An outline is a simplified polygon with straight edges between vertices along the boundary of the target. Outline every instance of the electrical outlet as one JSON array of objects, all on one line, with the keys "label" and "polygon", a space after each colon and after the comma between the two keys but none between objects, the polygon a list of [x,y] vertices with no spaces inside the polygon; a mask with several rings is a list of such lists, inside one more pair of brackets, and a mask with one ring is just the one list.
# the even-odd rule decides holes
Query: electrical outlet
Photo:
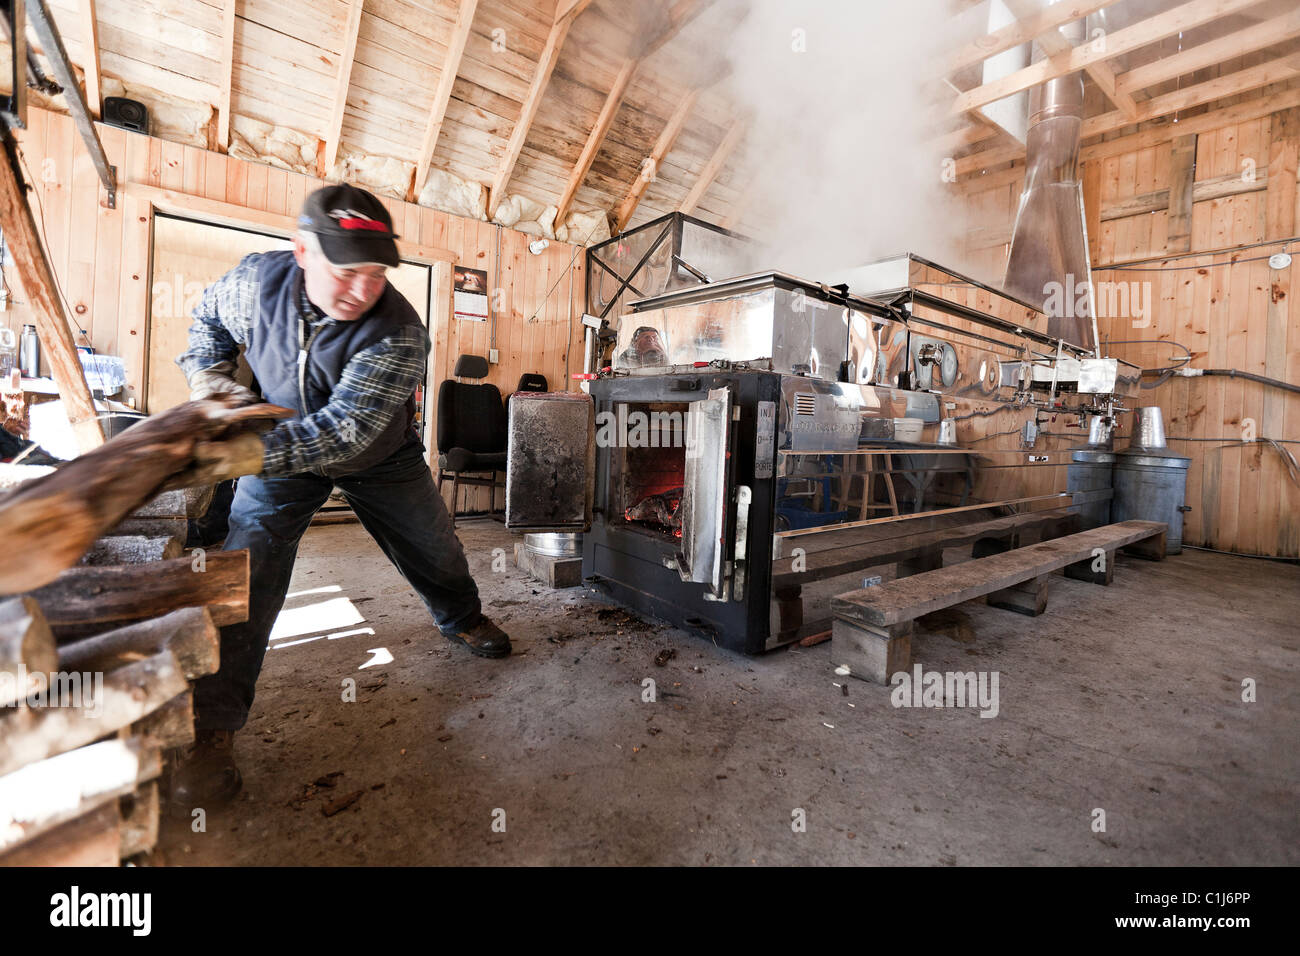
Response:
[{"label": "electrical outlet", "polygon": [[499,364],[499,349],[489,349],[489,360],[490,364]]}]

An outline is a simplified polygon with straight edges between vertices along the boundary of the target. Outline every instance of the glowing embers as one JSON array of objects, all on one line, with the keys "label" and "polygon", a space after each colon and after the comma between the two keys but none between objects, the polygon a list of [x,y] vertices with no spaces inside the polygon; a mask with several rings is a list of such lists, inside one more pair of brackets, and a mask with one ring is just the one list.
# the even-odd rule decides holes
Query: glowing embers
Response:
[{"label": "glowing embers", "polygon": [[657,526],[657,530],[670,530],[675,537],[681,538],[681,526],[680,509],[683,487],[679,486],[659,493],[646,496],[625,511],[625,519],[630,522],[640,522],[653,526]]}]

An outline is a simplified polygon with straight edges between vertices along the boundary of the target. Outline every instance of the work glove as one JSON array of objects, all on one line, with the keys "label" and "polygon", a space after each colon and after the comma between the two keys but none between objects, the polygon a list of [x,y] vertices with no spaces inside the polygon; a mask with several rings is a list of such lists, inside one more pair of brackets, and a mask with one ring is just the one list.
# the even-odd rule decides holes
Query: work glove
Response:
[{"label": "work glove", "polygon": [[253,391],[237,383],[233,378],[234,364],[230,362],[222,362],[212,367],[198,370],[189,377],[188,382],[191,389],[190,400],[202,400],[221,394],[230,395],[244,403],[256,403],[262,401]]},{"label": "work glove", "polygon": [[246,432],[224,439],[200,442],[195,445],[193,465],[168,484],[172,487],[187,487],[213,484],[229,479],[262,472],[265,449],[261,434]]}]

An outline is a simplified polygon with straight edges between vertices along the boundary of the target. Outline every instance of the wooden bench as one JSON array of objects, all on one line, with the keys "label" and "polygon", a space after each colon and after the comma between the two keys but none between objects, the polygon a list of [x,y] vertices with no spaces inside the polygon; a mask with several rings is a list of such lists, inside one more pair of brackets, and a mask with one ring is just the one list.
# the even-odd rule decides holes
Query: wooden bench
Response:
[{"label": "wooden bench", "polygon": [[909,668],[913,620],[928,613],[987,595],[989,604],[1031,615],[1041,614],[1046,606],[1048,579],[1052,572],[1062,569],[1081,579],[1108,585],[1112,578],[1115,553],[1122,547],[1155,561],[1165,557],[1165,523],[1132,520],[1100,527],[950,566],[907,576],[881,585],[847,592],[833,598],[832,656],[837,665],[848,667],[855,677],[887,684],[891,675]]},{"label": "wooden bench", "polygon": [[1017,545],[1024,535],[1034,540],[1055,537],[1077,530],[1078,515],[1061,508],[973,521],[969,516],[937,516],[928,520],[923,516],[913,520],[927,523],[925,530],[905,532],[893,524],[836,530],[831,526],[813,542],[807,538],[786,539],[793,547],[786,556],[773,561],[772,588],[779,612],[779,630],[773,645],[787,643],[815,632],[831,630],[830,616],[804,619],[803,585],[894,563],[899,577],[940,568],[944,549],[976,545],[973,556],[979,557],[991,550],[1006,550]]}]

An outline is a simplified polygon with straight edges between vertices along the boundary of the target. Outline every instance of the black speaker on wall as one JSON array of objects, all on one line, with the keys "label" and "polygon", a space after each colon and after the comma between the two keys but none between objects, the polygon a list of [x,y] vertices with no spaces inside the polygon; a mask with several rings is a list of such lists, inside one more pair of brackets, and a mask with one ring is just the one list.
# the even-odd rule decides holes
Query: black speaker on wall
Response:
[{"label": "black speaker on wall", "polygon": [[109,125],[141,133],[148,134],[149,130],[148,110],[144,104],[131,99],[120,97],[105,97],[103,104],[103,122]]}]

